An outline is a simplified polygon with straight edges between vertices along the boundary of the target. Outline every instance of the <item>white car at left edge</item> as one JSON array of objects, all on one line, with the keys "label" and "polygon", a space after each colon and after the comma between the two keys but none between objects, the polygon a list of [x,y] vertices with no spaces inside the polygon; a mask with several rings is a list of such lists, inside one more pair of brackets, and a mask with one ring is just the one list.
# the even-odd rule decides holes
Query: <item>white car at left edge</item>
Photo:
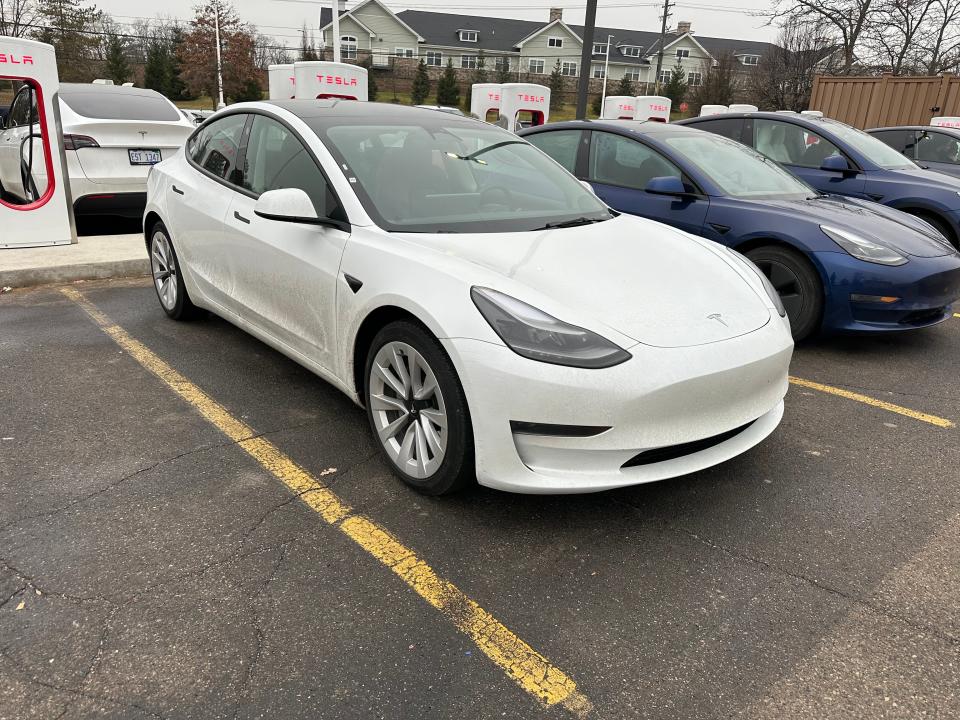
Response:
[{"label": "white car at left edge", "polygon": [[144,229],[159,303],[170,318],[185,319],[203,307],[242,328],[333,384],[365,409],[373,435],[391,469],[407,484],[424,493],[443,494],[472,482],[519,493],[562,493],[596,491],[683,475],[725,461],[753,447],[778,427],[794,343],[780,298],[756,267],[733,251],[654,222],[614,212],[547,155],[511,133],[475,120],[430,110],[338,100],[292,100],[238,104],[216,114],[191,136],[183,152],[157,165],[149,178]]}]

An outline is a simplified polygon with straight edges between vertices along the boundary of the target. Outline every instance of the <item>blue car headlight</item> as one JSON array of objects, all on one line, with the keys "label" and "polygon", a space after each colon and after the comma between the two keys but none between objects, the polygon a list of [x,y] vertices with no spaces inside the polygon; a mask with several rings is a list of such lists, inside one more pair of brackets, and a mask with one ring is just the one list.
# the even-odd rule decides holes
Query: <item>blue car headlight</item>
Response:
[{"label": "blue car headlight", "polygon": [[850,255],[866,262],[890,266],[898,266],[907,263],[908,259],[903,255],[889,247],[885,246],[846,230],[843,230],[821,224],[820,229]]}]

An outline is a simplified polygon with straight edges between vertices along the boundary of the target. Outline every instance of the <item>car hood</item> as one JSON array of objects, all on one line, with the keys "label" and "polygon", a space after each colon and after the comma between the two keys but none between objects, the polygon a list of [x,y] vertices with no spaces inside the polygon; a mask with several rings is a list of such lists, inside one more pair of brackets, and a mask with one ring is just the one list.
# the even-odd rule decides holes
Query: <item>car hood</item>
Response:
[{"label": "car hood", "polygon": [[894,174],[897,180],[910,183],[917,186],[922,186],[929,191],[949,193],[951,203],[947,203],[951,209],[960,209],[960,196],[956,193],[960,192],[960,180],[952,176],[937,172],[931,169],[917,167],[913,168],[887,169],[881,172]]},{"label": "car hood", "polygon": [[477,234],[403,234],[406,239],[489,270],[502,278],[495,288],[567,321],[601,332],[600,323],[637,342],[658,347],[683,347],[721,341],[757,330],[771,320],[764,293],[724,253],[724,249],[661,224],[626,215],[606,221],[578,227],[517,233]]},{"label": "car hood", "polygon": [[879,204],[853,198],[831,195],[827,195],[805,200],[766,201],[782,212],[794,214],[803,219],[849,231],[888,246],[902,254],[918,257],[937,257],[951,254],[955,251],[948,241],[940,239],[931,234],[931,229],[909,214]]}]

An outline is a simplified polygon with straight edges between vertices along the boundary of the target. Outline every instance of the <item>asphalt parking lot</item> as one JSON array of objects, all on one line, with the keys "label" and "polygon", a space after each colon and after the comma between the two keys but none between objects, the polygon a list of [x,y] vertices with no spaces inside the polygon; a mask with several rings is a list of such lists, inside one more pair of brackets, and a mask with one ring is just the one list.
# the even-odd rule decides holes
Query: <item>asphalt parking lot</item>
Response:
[{"label": "asphalt parking lot", "polygon": [[797,349],[792,370],[795,377],[782,425],[766,442],[730,463],[684,478],[598,495],[554,497],[512,496],[480,488],[452,498],[426,499],[405,488],[380,459],[361,410],[309,372],[214,316],[184,325],[165,318],[146,279],[21,290],[0,296],[0,719],[47,718],[883,718],[960,717],[960,428],[960,394],[956,380],[960,318],[909,336],[821,340]]}]

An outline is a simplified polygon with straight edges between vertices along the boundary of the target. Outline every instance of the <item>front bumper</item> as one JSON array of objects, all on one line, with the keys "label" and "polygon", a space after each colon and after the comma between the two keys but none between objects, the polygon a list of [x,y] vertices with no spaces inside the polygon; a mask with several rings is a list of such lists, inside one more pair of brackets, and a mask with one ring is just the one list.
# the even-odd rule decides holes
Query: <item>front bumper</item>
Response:
[{"label": "front bumper", "polygon": [[[939,323],[951,316],[952,305],[960,296],[960,255],[927,258],[911,256],[904,266],[890,267],[863,262],[841,252],[817,252],[815,257],[827,276],[827,294],[822,327],[825,332],[880,332],[901,331],[926,327]],[[851,295],[884,296],[900,298],[895,302],[889,303],[854,301]]]},{"label": "front bumper", "polygon": [[[477,478],[480,484],[507,491],[527,493],[565,493],[598,491],[659,480],[704,469],[744,452],[770,434],[780,421],[793,345],[787,324],[775,315],[767,325],[752,333],[718,343],[682,348],[661,348],[639,345],[629,348],[634,358],[610,369],[586,370],[549,365],[523,358],[502,345],[467,339],[449,339],[442,342],[458,370],[466,394],[474,430]],[[605,432],[587,437],[513,433],[510,422],[609,427]],[[630,461],[644,451],[714,438],[749,424],[735,435],[665,460],[631,465]]]}]

